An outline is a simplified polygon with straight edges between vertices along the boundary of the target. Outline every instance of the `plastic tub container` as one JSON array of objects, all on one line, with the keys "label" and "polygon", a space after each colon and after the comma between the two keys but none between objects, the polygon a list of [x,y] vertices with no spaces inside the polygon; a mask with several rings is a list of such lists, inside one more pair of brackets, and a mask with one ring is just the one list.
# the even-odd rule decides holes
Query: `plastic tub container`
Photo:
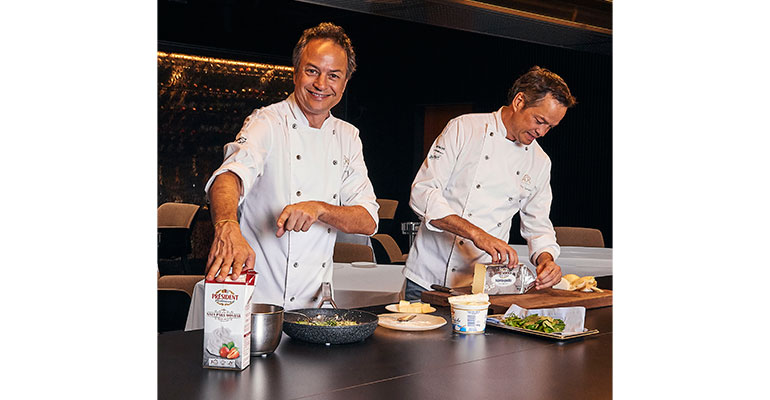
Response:
[{"label": "plastic tub container", "polygon": [[464,334],[476,334],[485,332],[487,314],[490,302],[460,302],[458,303],[450,304],[453,331]]}]

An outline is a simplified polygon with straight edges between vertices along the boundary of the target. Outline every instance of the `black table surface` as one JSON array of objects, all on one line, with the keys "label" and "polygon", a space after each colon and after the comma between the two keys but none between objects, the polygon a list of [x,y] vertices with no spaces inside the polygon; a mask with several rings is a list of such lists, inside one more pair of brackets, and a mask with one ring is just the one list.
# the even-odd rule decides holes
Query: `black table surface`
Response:
[{"label": "black table surface", "polygon": [[[439,307],[435,314],[443,317],[449,322],[441,328],[428,331],[407,332],[378,327],[372,336],[362,342],[340,345],[312,344],[292,339],[284,334],[276,351],[266,357],[252,357],[250,366],[242,371],[227,371],[202,368],[203,340],[202,330],[166,332],[158,335],[158,399],[390,399],[394,398],[417,399],[610,399],[612,395],[612,307],[587,310],[585,326],[589,329],[599,329],[599,334],[570,341],[558,341],[528,335],[488,326],[484,334],[469,335],[452,332],[449,307]],[[389,312],[383,306],[362,308],[377,314]]]}]

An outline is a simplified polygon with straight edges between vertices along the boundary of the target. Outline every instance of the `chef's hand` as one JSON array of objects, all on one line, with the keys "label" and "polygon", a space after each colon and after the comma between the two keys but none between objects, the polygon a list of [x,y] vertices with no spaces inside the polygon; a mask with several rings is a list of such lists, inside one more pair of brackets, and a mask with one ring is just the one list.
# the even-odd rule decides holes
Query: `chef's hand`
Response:
[{"label": "chef's hand", "polygon": [[537,275],[535,289],[538,290],[550,287],[558,283],[561,279],[561,268],[555,263],[551,253],[545,252],[540,254],[537,259],[538,264],[536,270]]},{"label": "chef's hand", "polygon": [[255,253],[248,244],[241,233],[239,224],[235,221],[218,224],[215,228],[214,239],[208,256],[206,269],[207,271],[206,280],[213,280],[216,276],[216,282],[223,282],[232,268],[231,279],[235,280],[239,277],[243,269],[253,269],[255,262]]},{"label": "chef's hand", "polygon": [[307,201],[286,206],[278,218],[276,224],[278,228],[275,236],[280,237],[287,231],[292,231],[297,232],[301,231],[305,232],[309,230],[311,226],[315,223],[324,212],[326,203],[315,201]]},{"label": "chef's hand", "polygon": [[472,236],[472,241],[479,249],[483,250],[492,256],[492,263],[505,263],[507,258],[507,265],[510,267],[518,264],[518,257],[516,251],[504,241],[492,236],[480,229],[478,229]]}]

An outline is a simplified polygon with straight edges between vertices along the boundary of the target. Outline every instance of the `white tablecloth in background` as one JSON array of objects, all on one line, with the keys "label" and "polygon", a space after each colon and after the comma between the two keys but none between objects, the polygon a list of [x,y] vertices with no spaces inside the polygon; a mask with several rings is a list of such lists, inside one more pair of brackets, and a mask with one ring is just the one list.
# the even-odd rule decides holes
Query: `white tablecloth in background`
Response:
[{"label": "white tablecloth in background", "polygon": [[[332,282],[334,300],[338,308],[347,309],[394,303],[402,299],[406,283],[403,273],[404,265],[393,265],[379,264],[374,268],[357,268],[348,263],[334,263],[334,268]],[[204,281],[202,280],[195,285],[184,331],[203,329],[204,303]]]},{"label": "white tablecloth in background", "polygon": [[[562,275],[573,274],[580,276],[592,276],[599,277],[612,275],[612,248],[583,247],[571,246],[562,246],[560,255],[556,262],[562,268]],[[517,251],[520,262],[523,262],[534,270],[534,266],[528,260],[529,254],[527,245],[512,244],[511,246]]]}]

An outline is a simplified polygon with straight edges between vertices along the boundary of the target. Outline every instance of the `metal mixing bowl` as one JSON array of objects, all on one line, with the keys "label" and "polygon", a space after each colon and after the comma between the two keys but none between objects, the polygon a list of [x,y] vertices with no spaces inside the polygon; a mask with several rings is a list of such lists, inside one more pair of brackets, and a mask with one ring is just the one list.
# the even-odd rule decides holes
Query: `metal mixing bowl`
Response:
[{"label": "metal mixing bowl", "polygon": [[250,354],[253,356],[266,355],[272,353],[278,346],[281,339],[284,314],[284,309],[280,306],[269,304],[263,304],[253,303],[251,306],[251,347]]}]

